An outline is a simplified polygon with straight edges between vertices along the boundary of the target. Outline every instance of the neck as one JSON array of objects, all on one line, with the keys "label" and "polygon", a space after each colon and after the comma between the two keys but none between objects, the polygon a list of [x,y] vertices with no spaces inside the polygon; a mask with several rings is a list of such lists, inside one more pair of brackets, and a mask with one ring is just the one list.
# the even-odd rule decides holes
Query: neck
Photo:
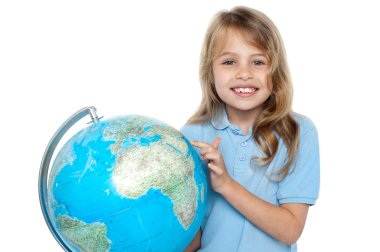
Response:
[{"label": "neck", "polygon": [[248,133],[250,128],[253,126],[261,111],[261,110],[254,109],[256,110],[245,111],[241,110],[237,110],[228,106],[226,107],[226,111],[228,118],[228,119],[232,124],[237,125],[241,129],[244,134]]}]

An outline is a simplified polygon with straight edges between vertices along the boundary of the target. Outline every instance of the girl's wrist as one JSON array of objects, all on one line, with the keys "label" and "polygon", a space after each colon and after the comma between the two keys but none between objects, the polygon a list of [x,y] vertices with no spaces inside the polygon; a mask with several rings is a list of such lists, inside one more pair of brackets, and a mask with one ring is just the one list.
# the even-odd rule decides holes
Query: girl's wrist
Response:
[{"label": "girl's wrist", "polygon": [[222,186],[219,188],[218,193],[222,195],[224,198],[228,197],[228,196],[233,190],[234,183],[237,183],[229,176],[228,176]]}]

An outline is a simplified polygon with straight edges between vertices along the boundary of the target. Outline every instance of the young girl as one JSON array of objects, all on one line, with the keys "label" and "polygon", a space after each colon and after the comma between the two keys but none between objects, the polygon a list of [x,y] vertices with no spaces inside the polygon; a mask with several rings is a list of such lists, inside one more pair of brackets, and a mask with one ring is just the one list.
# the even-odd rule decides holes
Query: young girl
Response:
[{"label": "young girl", "polygon": [[200,75],[203,96],[199,109],[189,120],[182,130],[184,134],[198,150],[208,175],[209,189],[208,205],[205,218],[200,230],[186,251],[218,252],[253,251],[297,251],[296,243],[302,232],[306,219],[309,206],[315,204],[319,189],[319,151],[317,131],[312,122],[307,118],[291,111],[292,95],[292,87],[284,47],[278,30],[269,18],[259,11],[244,7],[237,7],[229,11],[219,12],[212,21],[207,31],[201,56]]}]

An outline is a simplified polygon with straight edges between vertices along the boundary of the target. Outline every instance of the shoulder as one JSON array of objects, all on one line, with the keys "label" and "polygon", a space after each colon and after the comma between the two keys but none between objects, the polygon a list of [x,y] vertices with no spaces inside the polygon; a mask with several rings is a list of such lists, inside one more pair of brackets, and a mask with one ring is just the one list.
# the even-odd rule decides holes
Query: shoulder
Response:
[{"label": "shoulder", "polygon": [[198,134],[198,133],[202,128],[202,124],[187,124],[185,125],[180,129],[181,133],[185,135],[186,137],[189,136]]},{"label": "shoulder", "polygon": [[205,123],[203,124],[187,124],[183,126],[180,130],[181,132],[187,139],[192,140],[204,140],[204,136],[206,136],[210,134],[213,130],[211,123]]},{"label": "shoulder", "polygon": [[204,124],[185,124],[180,130],[183,135],[187,138],[191,140],[198,139],[200,134],[201,134],[202,130],[203,130]]},{"label": "shoulder", "polygon": [[311,119],[304,115],[293,112],[293,114],[292,114],[297,123],[298,123],[301,136],[307,134],[313,133],[317,134],[317,129],[314,123]]},{"label": "shoulder", "polygon": [[279,189],[277,195],[280,204],[287,203],[300,203],[314,205],[318,197],[320,184],[320,168],[319,145],[317,129],[315,125],[311,119],[303,115],[292,113],[299,126],[300,137],[299,142],[299,149],[294,163],[294,166],[291,171],[279,184]]}]

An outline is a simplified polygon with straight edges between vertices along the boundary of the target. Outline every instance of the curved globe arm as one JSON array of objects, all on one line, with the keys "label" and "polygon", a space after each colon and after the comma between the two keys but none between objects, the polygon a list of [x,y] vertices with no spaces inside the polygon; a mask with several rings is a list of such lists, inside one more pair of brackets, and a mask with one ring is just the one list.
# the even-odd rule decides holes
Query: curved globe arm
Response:
[{"label": "curved globe arm", "polygon": [[66,120],[55,133],[51,139],[44,153],[41,164],[40,169],[38,185],[39,187],[39,195],[40,203],[44,218],[51,232],[57,241],[65,251],[71,251],[71,249],[69,248],[55,229],[51,220],[50,215],[48,209],[47,186],[47,177],[51,159],[53,155],[54,151],[58,144],[61,139],[64,135],[74,124],[87,115],[90,115],[92,123],[99,119],[96,113],[96,108],[92,106],[89,107],[85,107],[78,111]]}]

